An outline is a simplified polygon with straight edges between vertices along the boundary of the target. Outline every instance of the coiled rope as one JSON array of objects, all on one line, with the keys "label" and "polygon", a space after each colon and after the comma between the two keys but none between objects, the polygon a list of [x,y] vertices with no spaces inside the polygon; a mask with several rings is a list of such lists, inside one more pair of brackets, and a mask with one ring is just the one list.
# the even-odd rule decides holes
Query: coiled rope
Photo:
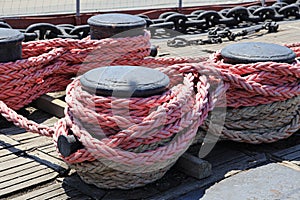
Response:
[{"label": "coiled rope", "polygon": [[134,59],[142,59],[150,54],[150,34],[146,31],[144,36],[133,37],[96,40],[85,39],[81,40],[67,39],[59,39],[36,41],[23,43],[22,48],[23,59],[14,62],[0,63],[0,100],[4,101],[10,108],[17,110],[27,105],[35,99],[48,92],[55,91],[64,90],[69,83],[71,78],[78,74],[100,66],[105,66],[114,65],[119,62]]},{"label": "coiled rope", "polygon": [[[149,53],[149,35],[146,31],[145,35],[133,38],[109,39],[94,41],[87,39],[81,40],[57,39],[45,41],[31,42],[23,44],[23,60],[0,65],[1,90],[0,95],[0,112],[4,117],[27,130],[47,136],[53,136],[55,143],[60,135],[68,135],[71,131],[85,147],[67,157],[62,157],[65,161],[75,168],[85,181],[106,188],[130,188],[140,186],[160,178],[174,163],[177,159],[192,143],[198,128],[207,117],[209,111],[213,109],[219,97],[227,90],[227,104],[230,109],[221,138],[253,143],[270,142],[286,137],[299,128],[299,68],[299,60],[292,64],[276,63],[269,62],[263,63],[231,65],[224,63],[218,52],[208,61],[202,62],[206,59],[178,58],[145,58]],[[163,94],[143,99],[139,98],[119,99],[112,97],[95,96],[82,90],[78,78],[71,82],[70,78],[77,74],[80,69],[79,74],[90,69],[108,65],[135,65],[151,67],[166,73],[171,79],[169,90]],[[65,118],[61,119],[54,128],[40,125],[21,116],[11,109],[19,109],[44,93],[63,89],[69,82],[66,99],[68,106],[65,111]],[[227,121],[240,121],[247,117],[252,120],[261,117],[262,113],[266,113],[265,118],[266,124],[247,121],[243,126],[240,122],[235,124]],[[273,119],[281,119],[279,126],[269,131]],[[284,109],[290,112],[280,117],[271,111],[277,109],[284,113]],[[293,44],[288,46],[299,55],[299,44]],[[124,109],[129,110],[130,116],[122,116]],[[220,84],[219,77],[223,80],[225,84]],[[201,127],[208,128],[207,122]],[[249,127],[252,132],[244,129]]]},{"label": "coiled rope", "polygon": [[[67,116],[59,121],[55,131],[54,139],[57,140],[59,135],[67,135],[71,129],[85,148],[80,150],[68,157],[64,158],[67,162],[72,164],[83,180],[103,188],[112,188],[116,187],[126,189],[143,185],[160,178],[187,149],[193,141],[199,126],[207,116],[211,106],[208,94],[209,84],[206,76],[198,74],[197,70],[190,68],[186,68],[184,73],[178,73],[179,66],[173,65],[163,71],[170,77],[171,81],[170,89],[161,95],[157,95],[146,98],[132,98],[126,99],[110,97],[105,97],[92,95],[82,90],[78,79],[74,80],[68,87],[66,101],[68,106],[65,112]],[[124,115],[124,109],[129,108],[129,116]],[[182,81],[175,80],[181,75]],[[94,173],[90,173],[91,169]]]},{"label": "coiled rope", "polygon": [[[131,39],[107,39],[96,41],[92,41],[88,39],[81,40],[57,39],[45,41],[23,43],[23,60],[2,64],[0,76],[3,78],[1,91],[7,96],[0,96],[0,111],[3,116],[17,125],[29,131],[52,137],[56,146],[59,135],[67,136],[71,131],[85,147],[67,157],[62,157],[65,161],[75,168],[83,180],[103,188],[121,188],[126,189],[143,185],[161,177],[187,149],[193,141],[198,128],[213,107],[213,100],[223,91],[221,86],[216,92],[212,91],[209,95],[210,86],[206,76],[199,73],[198,69],[192,66],[182,68],[182,65],[173,65],[177,63],[196,62],[204,59],[181,58],[149,59],[145,58],[149,53],[149,34],[145,32],[144,36]],[[124,99],[96,96],[82,90],[78,78],[70,83],[70,78],[77,73],[81,73],[93,68],[110,65],[130,64],[131,63],[140,63],[162,71],[168,75],[171,81],[169,88],[165,93],[147,98],[130,98]],[[14,110],[22,107],[44,93],[63,89],[68,83],[66,101],[68,105],[65,112],[65,117],[57,122],[54,128],[40,125],[17,114]],[[124,108],[129,110],[129,116],[124,116]]]},{"label": "coiled rope", "polygon": [[[228,139],[241,142],[254,143],[268,143],[277,141],[288,137],[300,128],[299,118],[300,90],[300,62],[296,59],[293,64],[270,62],[263,62],[248,64],[233,64],[224,63],[219,51],[211,56],[209,64],[214,67],[220,69],[220,73],[224,81],[230,83],[230,87],[226,93],[227,107],[226,118],[223,130],[221,134],[215,131],[210,126],[210,131],[224,139]],[[300,54],[300,43],[285,45],[290,48],[299,56]],[[208,128],[208,121],[201,127],[206,131]],[[215,115],[221,117],[226,113],[220,113]]]},{"label": "coiled rope", "polygon": [[7,120],[12,121],[16,125],[32,132],[47,136],[52,136],[55,131],[51,128],[38,124],[19,115],[15,111],[27,105],[45,93],[50,92],[65,90],[66,86],[71,82],[71,78],[78,74],[100,66],[112,65],[121,61],[124,62],[127,60],[142,59],[149,55],[150,41],[150,35],[146,30],[143,36],[123,38],[110,38],[99,40],[91,40],[88,38],[82,40],[64,39],[58,39],[35,41],[22,43],[22,60],[18,60],[14,62],[0,63],[0,112]]}]

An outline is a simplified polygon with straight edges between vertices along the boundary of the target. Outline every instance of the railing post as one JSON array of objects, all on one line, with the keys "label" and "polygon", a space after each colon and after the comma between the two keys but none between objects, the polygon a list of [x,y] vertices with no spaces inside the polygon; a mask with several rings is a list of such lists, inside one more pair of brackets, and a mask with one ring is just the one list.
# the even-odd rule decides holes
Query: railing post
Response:
[{"label": "railing post", "polygon": [[80,0],[76,0],[76,10],[75,21],[76,25],[81,25],[82,24],[80,14]]},{"label": "railing post", "polygon": [[180,13],[182,10],[182,2],[183,4],[182,0],[178,0],[178,9]]},{"label": "railing post", "polygon": [[79,17],[80,15],[80,0],[76,0],[76,16]]}]

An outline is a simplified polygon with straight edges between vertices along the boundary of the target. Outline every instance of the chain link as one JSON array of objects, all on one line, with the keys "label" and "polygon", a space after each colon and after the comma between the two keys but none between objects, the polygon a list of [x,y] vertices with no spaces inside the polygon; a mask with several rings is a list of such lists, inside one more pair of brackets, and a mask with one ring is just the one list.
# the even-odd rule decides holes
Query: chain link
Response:
[{"label": "chain link", "polygon": [[256,33],[262,30],[267,30],[269,34],[270,33],[277,32],[279,25],[275,22],[265,22],[265,23],[261,25],[257,25],[252,27],[246,28],[240,31],[235,33],[231,31],[228,27],[223,28],[219,27],[217,27],[213,29],[208,32],[207,39],[193,39],[189,40],[181,37],[176,37],[171,40],[167,40],[167,46],[172,47],[176,47],[174,48],[196,45],[215,44],[223,42],[222,38],[227,38],[228,40],[233,41],[237,38],[235,37],[240,37]]},{"label": "chain link", "polygon": [[[153,35],[158,34],[154,31],[158,29],[173,30],[186,34],[188,33],[208,31],[208,38],[203,40],[192,40],[188,41],[182,38],[178,38],[168,41],[168,46],[180,47],[183,46],[209,44],[222,42],[222,38],[228,38],[229,40],[233,40],[239,36],[243,36],[252,32],[248,29],[238,33],[233,33],[227,28],[236,27],[243,25],[252,26],[270,20],[268,31],[273,32],[279,28],[271,24],[277,21],[281,21],[286,19],[290,20],[291,18],[300,19],[300,1],[297,2],[292,4],[282,3],[276,3],[271,6],[251,6],[247,8],[239,6],[229,9],[225,9],[218,12],[216,11],[210,11],[198,10],[186,15],[174,12],[167,12],[160,15],[158,19],[149,19],[149,17],[145,15],[138,15],[146,20],[147,26]],[[81,39],[89,35],[90,29],[88,25],[75,26],[70,24],[55,25],[48,23],[38,23],[30,26],[25,30],[21,30],[25,36],[25,41],[28,41],[40,39],[65,38]],[[3,21],[4,22],[0,22],[0,28],[11,28],[11,26]],[[220,30],[219,26],[223,26],[228,27]],[[219,34],[212,34],[217,31]],[[211,30],[214,26],[216,29]]]},{"label": "chain link", "polygon": [[288,5],[287,3],[276,3],[271,6],[253,6],[247,7],[237,6],[233,8],[229,9],[225,9],[218,12],[216,11],[205,11],[203,10],[195,11],[187,15],[181,14],[182,13],[170,12],[162,13],[159,17],[159,19],[155,19],[151,20],[145,16],[142,17],[147,21],[148,28],[159,28],[175,30],[184,34],[188,34],[193,32],[206,31],[215,26],[222,25],[229,27],[251,26],[262,23],[268,21],[279,21],[295,19],[300,19],[300,3],[298,2],[293,4]]}]

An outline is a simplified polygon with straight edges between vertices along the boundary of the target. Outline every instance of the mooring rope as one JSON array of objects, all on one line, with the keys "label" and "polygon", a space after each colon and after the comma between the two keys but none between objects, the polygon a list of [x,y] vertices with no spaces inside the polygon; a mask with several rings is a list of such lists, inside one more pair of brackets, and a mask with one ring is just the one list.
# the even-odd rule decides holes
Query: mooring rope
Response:
[{"label": "mooring rope", "polygon": [[[100,187],[111,188],[132,188],[151,182],[161,177],[187,149],[193,141],[198,128],[205,119],[212,108],[218,93],[224,92],[221,85],[216,91],[209,91],[210,86],[208,77],[193,66],[182,67],[176,63],[196,62],[203,61],[203,58],[171,58],[149,59],[144,57],[149,56],[149,33],[144,34],[146,35],[129,39],[106,39],[97,41],[85,40],[57,39],[45,41],[28,42],[23,44],[23,60],[8,63],[0,64],[1,89],[0,113],[8,120],[29,131],[54,138],[55,145],[57,145],[58,137],[62,135],[67,136],[72,132],[84,147],[67,157],[61,157],[75,169],[86,182],[90,182],[90,170],[94,169],[95,174],[100,173],[98,182],[93,179],[92,183]],[[150,66],[167,74],[170,79],[170,84],[167,91],[160,95],[156,95],[146,98],[120,98],[97,96],[82,90],[78,77],[71,82],[70,78],[76,75],[97,67],[118,65],[122,64],[127,65],[134,63]],[[67,106],[64,117],[52,128],[38,124],[17,114],[13,109],[17,110],[43,94],[51,91],[62,90],[68,83],[66,98]],[[129,116],[123,116],[124,109],[129,111]],[[112,174],[115,170],[116,174],[114,181]],[[123,177],[121,182],[119,177]]]},{"label": "mooring rope", "polygon": [[[66,101],[68,105],[65,111],[66,117],[59,121],[55,131],[54,139],[58,140],[59,135],[68,135],[71,130],[85,147],[68,157],[64,158],[66,162],[71,164],[85,181],[103,188],[121,188],[126,189],[146,184],[161,177],[164,173],[190,145],[194,140],[198,128],[206,118],[219,96],[225,93],[227,87],[217,82],[209,83],[208,76],[217,72],[213,69],[197,64],[186,65],[173,63],[190,61],[195,62],[199,60],[190,58],[182,59],[166,58],[162,59],[146,58],[142,60],[135,60],[129,63],[152,67],[167,74],[171,83],[168,90],[161,95],[157,95],[146,98],[134,98],[124,99],[92,95],[82,90],[78,79],[74,80],[67,88]],[[130,112],[129,116],[124,116],[124,110]],[[112,175],[112,171],[118,170],[118,175]],[[138,182],[132,176],[139,176]],[[212,90],[211,86],[216,86]],[[93,176],[92,174],[88,171],[93,171]],[[199,71],[200,67],[204,70]]]},{"label": "mooring rope", "polygon": [[134,59],[142,59],[150,54],[150,35],[146,30],[143,36],[120,38],[111,38],[99,40],[95,40],[85,39],[81,40],[67,39],[61,39],[45,40],[23,43],[22,48],[23,59],[14,62],[0,63],[0,100],[4,101],[10,108],[17,110],[29,104],[43,94],[55,91],[64,90],[71,81],[69,80],[79,73],[83,73],[91,69],[101,66],[106,66],[115,65],[119,62]]},{"label": "mooring rope", "polygon": [[[300,128],[299,120],[300,116],[299,108],[300,102],[300,63],[297,59],[292,63],[261,62],[246,64],[232,64],[224,63],[220,52],[217,52],[211,56],[209,64],[214,67],[220,69],[220,73],[224,81],[229,83],[230,87],[226,94],[227,107],[225,123],[220,125],[224,127],[222,133],[209,126],[209,121],[206,121],[202,127],[206,132],[210,127],[210,132],[219,136],[224,139],[228,139],[241,142],[254,143],[268,143],[277,141],[289,137]],[[300,43],[285,45],[294,51],[298,57],[300,54]],[[222,117],[225,113],[215,111],[215,116]]]},{"label": "mooring rope", "polygon": [[[190,145],[194,139],[198,128],[202,123],[202,128],[208,130],[208,121],[203,122],[207,117],[209,112],[217,105],[222,105],[222,100],[218,99],[226,92],[228,110],[221,138],[250,143],[273,142],[289,136],[299,128],[299,102],[300,86],[299,82],[300,70],[299,61],[295,60],[292,64],[268,62],[232,65],[224,63],[219,52],[212,55],[211,59],[199,58],[145,58],[149,55],[150,39],[149,33],[145,31],[145,35],[132,38],[106,39],[95,41],[87,39],[80,40],[64,39],[56,39],[45,41],[36,41],[23,44],[23,60],[0,64],[0,113],[7,119],[17,125],[29,131],[53,137],[56,145],[59,136],[64,135],[74,134],[84,147],[67,157],[62,156],[65,161],[75,168],[83,179],[100,187],[111,188],[131,188],[146,184],[161,177]],[[115,65],[134,65],[154,68],[168,75],[170,79],[170,85],[167,91],[160,95],[156,95],[146,98],[120,98],[97,96],[82,90],[78,77],[72,82],[70,78],[94,68]],[[38,124],[19,115],[14,111],[26,105],[43,94],[52,91],[63,90],[67,86],[66,102],[68,106],[65,111],[65,117],[59,120],[54,128]],[[300,55],[299,43],[286,45]],[[122,116],[124,110],[129,112],[129,116]],[[209,130],[216,135],[213,127]]]},{"label": "mooring rope", "polygon": [[[115,48],[121,44],[125,45],[127,39],[105,39],[100,41],[63,39],[56,39],[45,41],[28,42],[23,44],[23,55],[25,59],[14,62],[2,63],[0,66],[1,88],[0,99],[5,102],[0,103],[1,107],[1,111],[4,116],[29,131],[41,133],[44,135],[53,135],[53,130],[46,127],[24,119],[8,108],[18,109],[22,107],[43,94],[50,91],[62,90],[70,81],[70,77],[75,75],[80,67],[83,71],[107,64],[103,58],[102,65],[98,63],[99,59],[93,60],[82,65],[81,63],[88,54],[98,49],[107,51],[109,51],[108,44],[112,44]],[[299,95],[299,61],[296,60],[293,64],[266,62],[250,64],[243,64],[233,65],[222,62],[220,53],[218,52],[212,56],[211,62],[207,64],[218,69],[222,79],[231,85],[227,92],[227,106],[235,108],[246,106],[255,107],[262,104],[269,104],[277,101],[281,102]],[[148,52],[149,42],[149,36],[146,32],[144,37],[139,37],[137,45],[128,45],[133,47],[125,50],[122,54],[133,56],[126,51],[136,52],[137,47],[142,55],[138,56],[138,60],[134,59],[118,59],[114,64],[133,64],[151,67],[161,67],[178,63],[202,62],[205,59],[181,58],[169,58],[143,59]],[[294,51],[298,57],[300,53],[300,43],[295,43],[285,45]],[[266,139],[255,140],[247,139],[248,142],[258,143],[261,142],[271,142],[278,139],[275,138],[270,140]],[[231,139],[241,141],[245,141],[245,139],[232,137]],[[297,119],[294,123],[293,129],[297,129]],[[116,50],[115,54],[119,54],[121,50]],[[257,123],[253,122],[253,130]],[[108,56],[111,60],[111,51]],[[284,138],[290,135],[284,134]],[[112,56],[115,58],[121,57],[119,56]],[[261,137],[260,133],[257,137]]]}]

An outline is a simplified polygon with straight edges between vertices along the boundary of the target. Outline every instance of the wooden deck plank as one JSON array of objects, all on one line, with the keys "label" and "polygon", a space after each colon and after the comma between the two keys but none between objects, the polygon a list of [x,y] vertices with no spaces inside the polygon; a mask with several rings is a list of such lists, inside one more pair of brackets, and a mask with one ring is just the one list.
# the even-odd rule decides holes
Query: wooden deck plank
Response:
[{"label": "wooden deck plank", "polygon": [[53,151],[47,153],[47,154],[53,157],[59,157],[58,154],[59,153],[55,150]]},{"label": "wooden deck plank", "polygon": [[0,187],[1,189],[1,184],[7,182],[14,182],[14,180],[15,180],[22,177],[33,173],[36,172],[43,170],[47,168],[47,166],[41,165],[37,165],[35,166],[33,167],[35,168],[31,168],[23,169],[20,171],[16,171],[13,173],[8,173],[3,175],[5,176],[1,176],[0,183]]},{"label": "wooden deck plank", "polygon": [[38,199],[42,199],[46,200],[51,199],[67,199],[72,197],[71,194],[76,192],[73,188],[73,190],[69,188],[66,189],[62,187],[60,187],[55,190],[49,191],[48,192],[38,196],[36,198],[32,198],[38,200]]},{"label": "wooden deck plank", "polygon": [[9,185],[1,190],[0,195],[1,198],[10,194],[14,194],[14,193],[22,190],[27,189],[34,186],[41,185],[44,183],[48,182],[55,179],[58,175],[58,173],[56,173],[52,171],[53,172],[41,173],[42,172],[35,173],[30,176],[26,177],[27,178],[25,182],[24,177],[22,177],[22,182],[18,182],[12,183],[12,185]]},{"label": "wooden deck plank", "polygon": [[283,150],[277,152],[273,154],[273,155],[284,158],[287,156],[290,156],[288,155],[293,154],[297,152],[299,153],[298,155],[300,156],[300,144]]},{"label": "wooden deck plank", "polygon": [[0,171],[0,177],[1,177],[11,174],[18,173],[20,171],[25,170],[29,168],[33,168],[40,165],[39,163],[35,162],[30,162],[26,163],[26,162],[21,165],[10,168],[5,169],[7,170]]},{"label": "wooden deck plank", "polygon": [[64,109],[62,108],[66,107],[66,103],[63,101],[59,99],[53,97],[49,95],[46,94],[37,99],[34,103],[35,106],[40,109],[51,114],[60,118],[64,116]]},{"label": "wooden deck plank", "polygon": [[36,161],[45,165],[59,173],[60,175],[64,175],[65,174],[69,171],[69,167],[65,162],[58,158],[54,157],[39,150],[34,150],[36,151],[27,152],[27,154],[28,156]]},{"label": "wooden deck plank", "polygon": [[0,154],[1,155],[0,159],[0,163],[14,159],[18,157],[19,156],[17,156],[13,154],[4,155]]},{"label": "wooden deck plank", "polygon": [[64,91],[61,91],[57,92],[53,92],[47,93],[47,95],[53,98],[60,99],[64,99],[66,94],[66,92]]},{"label": "wooden deck plank", "polygon": [[43,137],[38,137],[27,140],[25,143],[22,143],[18,145],[13,146],[15,147],[8,148],[8,150],[12,150],[12,152],[25,151],[31,150],[34,149],[41,147],[52,145],[53,145],[53,143],[52,138],[50,138],[42,136]]},{"label": "wooden deck plank", "polygon": [[184,153],[179,159],[176,163],[175,166],[176,168],[184,173],[197,179],[202,179],[207,177],[211,175],[212,173],[211,167],[212,169],[212,167],[210,163],[197,157],[192,155],[188,153]]},{"label": "wooden deck plank", "polygon": [[284,157],[281,158],[291,161],[296,160],[300,161],[300,147],[298,151],[297,151],[284,156]]},{"label": "wooden deck plank", "polygon": [[[75,196],[77,197],[73,197],[70,199],[75,200],[92,200],[92,198],[85,195],[81,195],[83,194],[79,195]],[[60,198],[59,200],[61,200]]]},{"label": "wooden deck plank", "polygon": [[47,146],[41,147],[38,149],[44,152],[47,153],[54,151],[55,151],[55,149],[53,145],[49,145]]},{"label": "wooden deck plank", "polygon": [[58,173],[46,166],[34,161],[35,160],[25,157],[17,157],[17,158],[5,161],[1,163],[0,168],[0,198],[16,192],[24,190],[36,185],[39,185],[54,179],[58,176]]},{"label": "wooden deck plank", "polygon": [[[29,118],[28,119],[35,121],[38,123],[45,125],[50,126],[50,127],[54,125],[54,123],[59,119],[56,117],[54,117],[50,115],[47,113],[40,111],[38,111],[38,114],[30,116],[24,116]],[[2,129],[0,125],[0,133],[7,135],[7,136],[18,135],[16,134],[26,133],[26,131],[22,128],[18,127],[14,125],[11,126],[3,128]],[[16,137],[18,136],[14,136]]]},{"label": "wooden deck plank", "polygon": [[17,141],[22,143],[23,142],[26,140],[36,138],[40,136],[39,134],[30,132],[26,132],[24,133],[17,134],[13,135],[10,135],[9,137]]},{"label": "wooden deck plank", "polygon": [[12,154],[23,154],[30,150],[35,149],[39,147],[43,147],[44,144],[40,145],[42,144],[37,144],[31,143],[27,144],[27,143],[25,144],[21,144],[14,146],[9,147],[5,149],[7,154],[7,155]]},{"label": "wooden deck plank", "polygon": [[299,166],[300,166],[300,144],[286,149],[280,150],[282,151],[278,151],[275,153],[271,155],[276,157],[275,158],[275,159],[284,161],[288,161]]},{"label": "wooden deck plank", "polygon": [[27,144],[31,146],[32,147],[36,147],[36,148],[44,146],[47,146],[53,144],[52,138],[51,137],[47,137],[43,136],[42,137],[38,137],[30,139],[27,140],[22,143],[23,144]]},{"label": "wooden deck plank", "polygon": [[214,148],[213,151],[206,156],[205,159],[206,160],[211,163],[214,168],[219,167],[217,166],[222,166],[235,160],[238,160],[243,158],[248,155],[239,150],[235,150],[231,148],[232,143],[228,141],[218,143]]},{"label": "wooden deck plank", "polygon": [[3,134],[0,134],[0,150],[4,148],[6,148],[14,145],[18,145],[20,143]]},{"label": "wooden deck plank", "polygon": [[54,144],[50,144],[50,145],[38,148],[39,150],[47,154],[60,159],[58,155],[58,153]]},{"label": "wooden deck plank", "polygon": [[[47,174],[56,174],[58,173],[54,173],[54,171],[50,169],[45,166],[40,167],[40,168],[36,166],[35,168],[38,170],[32,170],[31,168],[31,173],[27,174],[25,173],[24,175],[21,171],[21,176],[17,176],[12,179],[5,180],[1,181],[0,185],[0,189],[4,189],[10,187],[15,187],[13,186],[24,182],[30,180],[35,179],[39,177],[43,176]],[[12,176],[14,175],[9,175],[7,176],[8,178]]]},{"label": "wooden deck plank", "polygon": [[[14,146],[11,146],[4,151],[5,155],[10,156],[5,158],[6,157],[1,156],[0,161],[3,161],[5,165],[8,158],[13,158],[17,157],[12,154],[21,153],[21,152],[25,153],[36,161],[40,163],[44,164],[55,170],[61,174],[65,174],[69,169],[69,168],[59,157],[58,159],[58,154],[53,152],[52,155],[44,153],[44,152],[38,150],[34,150],[39,147],[52,146],[52,148],[55,152],[55,148],[51,138],[43,137],[38,136],[24,141],[25,142],[21,144],[17,142],[15,142],[12,144],[18,144]],[[4,141],[8,141],[12,143],[11,141],[9,140],[15,141],[6,136],[2,136],[7,140]],[[15,160],[10,161],[16,164],[17,163],[19,163],[15,161],[23,160],[23,158],[19,158]],[[8,146],[10,145],[5,145]],[[0,169],[1,171],[1,166]]]},{"label": "wooden deck plank", "polygon": [[24,194],[14,198],[14,200],[22,200],[26,199],[35,200],[42,200],[51,199],[51,200],[58,199],[60,200],[65,199],[91,199],[90,197],[83,194],[79,191],[71,187],[70,187],[57,182],[52,184],[35,190]]},{"label": "wooden deck plank", "polygon": [[40,148],[38,149],[41,151],[47,154],[60,160],[62,159],[60,158],[56,149],[54,146],[55,145],[48,145],[50,146],[46,146],[44,149]]},{"label": "wooden deck plank", "polygon": [[37,198],[42,195],[52,191],[55,191],[61,187],[61,184],[51,184],[51,185],[38,189],[22,195],[13,199],[17,200],[32,199],[32,200]]},{"label": "wooden deck plank", "polygon": [[[37,149],[37,146],[43,145],[41,144],[37,144],[32,143],[28,144],[24,144],[13,147],[7,148],[9,149],[0,150],[0,152],[5,153],[5,157],[4,155],[0,157],[0,162],[4,165],[0,166],[0,172],[4,170],[5,170],[11,166],[15,167],[22,164],[27,163],[34,161],[46,165],[54,170],[58,172],[62,175],[68,172],[70,170],[69,169],[68,165],[59,158],[57,153],[53,154],[54,156],[51,155],[43,152]],[[22,153],[22,152],[26,154],[28,158],[19,157],[14,153]],[[52,143],[49,145],[52,145],[54,150],[56,149]],[[3,167],[5,166],[6,168]]]},{"label": "wooden deck plank", "polygon": [[18,156],[14,154],[12,154],[12,152],[6,149],[2,149],[1,151],[0,149],[0,157],[1,155],[0,159],[0,163],[3,162],[10,160],[13,158],[17,158]]},{"label": "wooden deck plank", "polygon": [[27,158],[19,157],[18,158],[11,160],[3,162],[0,166],[0,172],[5,170],[13,168],[27,163],[33,162],[33,160]]},{"label": "wooden deck plank", "polygon": [[23,129],[15,126],[11,126],[7,128],[1,128],[0,126],[1,130],[0,128],[0,133],[2,133],[6,135],[10,135],[23,133],[27,132]]},{"label": "wooden deck plank", "polygon": [[[30,140],[36,138],[40,136],[39,134],[30,132],[26,132],[25,130],[14,126],[7,130],[4,129],[6,135],[11,138],[21,143],[23,143],[27,140]],[[48,117],[46,120],[45,118],[41,124],[46,125],[52,127],[58,120],[58,118],[56,117]],[[1,128],[0,130],[1,132]]]},{"label": "wooden deck plank", "polygon": [[109,190],[106,194],[101,200],[120,200],[129,199],[133,200],[146,199],[151,196],[156,194],[159,193],[159,190],[156,190],[152,187],[146,187],[148,186],[141,188],[133,190],[124,191],[118,190]]},{"label": "wooden deck plank", "polygon": [[[48,193],[47,196],[43,199],[48,200],[57,200],[68,199],[72,199],[72,200],[77,197],[78,198],[80,197],[82,199],[91,199],[91,198],[87,196],[80,193],[79,191],[75,190],[66,190],[62,189],[57,191],[57,193],[56,195],[53,191],[53,193],[51,197],[50,198]],[[38,198],[41,199],[43,198]]]}]

